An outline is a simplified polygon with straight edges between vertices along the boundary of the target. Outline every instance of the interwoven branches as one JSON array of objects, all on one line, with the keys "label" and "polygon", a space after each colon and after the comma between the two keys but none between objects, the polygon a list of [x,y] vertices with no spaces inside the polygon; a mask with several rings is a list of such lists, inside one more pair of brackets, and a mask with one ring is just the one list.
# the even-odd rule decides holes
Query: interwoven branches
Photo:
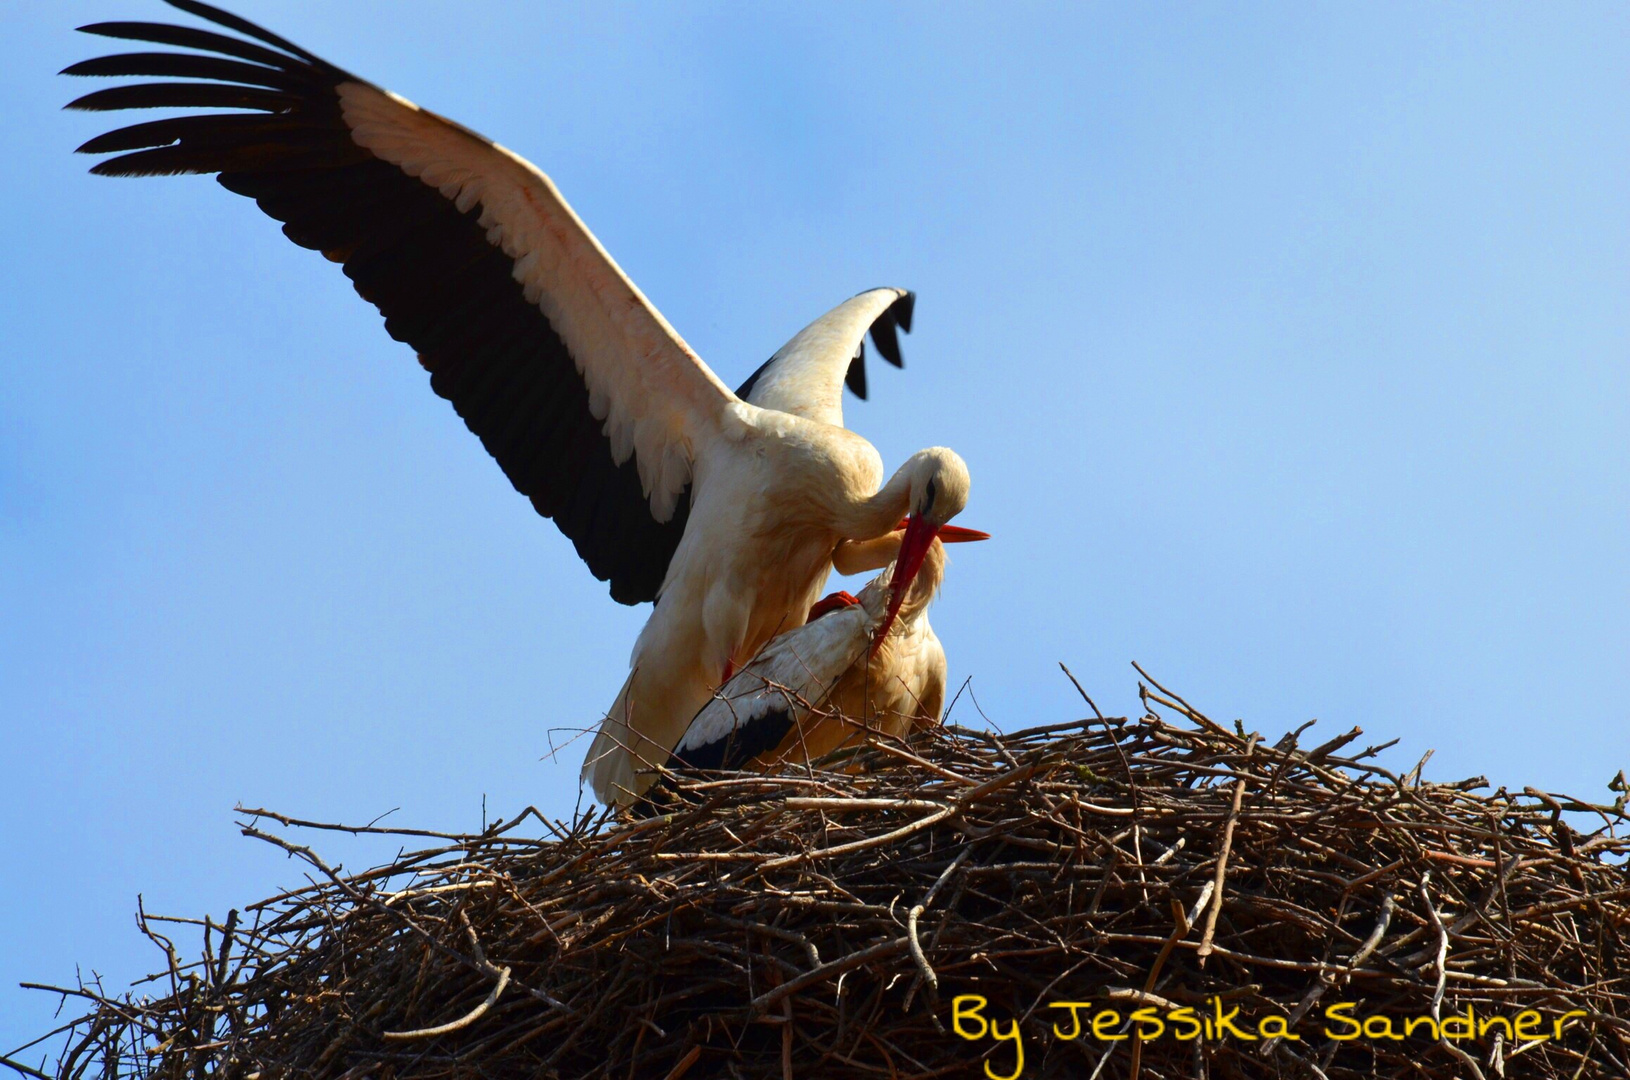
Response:
[{"label": "interwoven branches", "polygon": [[[1093,719],[1002,736],[954,728],[905,743],[879,744],[817,770],[677,777],[663,816],[550,822],[531,810],[473,836],[401,831],[426,849],[364,874],[335,875],[315,850],[266,830],[333,827],[247,810],[244,831],[306,860],[312,884],[201,925],[202,949],[184,956],[159,918],[142,919],[165,959],[147,994],[58,987],[90,1008],[65,1028],[56,1074],[65,1077],[792,1077],[1010,1075],[1017,1064],[1013,1040],[962,1038],[980,1025],[954,1016],[957,999],[1000,1032],[1017,1019],[1026,1076],[1263,1077],[1630,1076],[1630,879],[1624,810],[1531,791],[1478,794],[1479,781],[1436,785],[1374,765],[1374,748],[1344,756],[1357,731],[1304,751],[1290,735],[1272,745],[1218,725],[1159,688],[1143,691],[1148,714],[1132,721]],[[1507,1015],[1534,1009],[1545,1032],[1572,1010],[1562,1038],[1512,1039],[1498,1024],[1477,1039],[1326,1038],[1325,1009],[1342,1001],[1358,1019]],[[1276,1015],[1301,1039],[1138,1037],[1128,1018],[1137,1009],[1235,1017],[1240,1028]],[[1114,1009],[1119,1022],[1066,1040],[1072,1014]]]}]

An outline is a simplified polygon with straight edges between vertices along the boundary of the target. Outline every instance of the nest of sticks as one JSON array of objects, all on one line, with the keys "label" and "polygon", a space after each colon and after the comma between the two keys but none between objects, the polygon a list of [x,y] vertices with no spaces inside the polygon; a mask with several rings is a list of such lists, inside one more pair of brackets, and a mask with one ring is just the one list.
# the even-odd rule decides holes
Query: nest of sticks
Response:
[{"label": "nest of sticks", "polygon": [[[314,849],[270,830],[332,827],[249,810],[243,831],[304,861],[310,883],[217,920],[141,918],[164,961],[147,985],[115,996],[87,986],[51,988],[90,1009],[59,1031],[58,1077],[786,1077],[1630,1077],[1630,877],[1624,809],[1534,791],[1478,793],[1482,782],[1432,783],[1380,767],[1353,731],[1312,748],[1289,735],[1272,744],[1213,722],[1150,680],[1141,719],[1089,719],[1006,735],[954,728],[866,748],[825,768],[673,777],[663,814],[551,821],[531,810],[473,836],[399,831],[421,850],[366,873],[337,874]],[[176,925],[203,938],[200,950],[183,956]]]}]

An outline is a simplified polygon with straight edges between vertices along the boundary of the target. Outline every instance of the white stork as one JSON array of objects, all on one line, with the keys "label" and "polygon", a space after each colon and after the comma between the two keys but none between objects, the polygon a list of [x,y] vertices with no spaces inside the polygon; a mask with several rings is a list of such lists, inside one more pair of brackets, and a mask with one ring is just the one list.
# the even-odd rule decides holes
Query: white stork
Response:
[{"label": "white stork", "polygon": [[[774,639],[697,713],[669,759],[668,768],[734,769],[775,766],[785,761],[810,762],[869,736],[901,737],[915,727],[937,722],[944,707],[947,669],[944,650],[928,621],[927,610],[942,584],[946,561],[943,543],[986,540],[988,533],[946,525],[929,546],[920,570],[905,588],[894,589],[891,584],[900,564],[871,581],[856,598],[842,592],[819,602],[804,625]],[[838,571],[847,574],[874,570],[895,560],[906,536],[903,528],[876,540],[841,544],[834,561]]]},{"label": "white stork", "polygon": [[640,763],[661,763],[714,686],[776,633],[800,625],[820,592],[840,542],[878,538],[909,514],[901,565],[922,561],[939,527],[964,507],[970,486],[967,468],[950,449],[932,448],[913,454],[885,484],[881,459],[870,443],[842,428],[842,385],[865,389],[858,351],[868,329],[884,357],[899,362],[894,328],[909,329],[911,294],[886,288],[858,295],[797,335],[736,394],[717,378],[616,265],[542,171],[496,143],[357,77],[236,16],[194,0],[165,2],[240,35],[147,22],[111,22],[81,28],[92,34],[190,50],[121,54],[73,65],[66,74],[158,78],[90,93],[69,106],[80,109],[172,108],[216,110],[135,124],[92,139],[80,151],[117,154],[92,168],[99,175],[216,174],[223,187],[256,200],[293,241],[340,263],[360,294],[380,309],[388,333],[415,349],[436,393],[447,399],[540,514],[553,520],[619,603],[658,602],[634,649],[631,672],[585,761],[584,774],[601,800],[627,802],[645,785]]}]

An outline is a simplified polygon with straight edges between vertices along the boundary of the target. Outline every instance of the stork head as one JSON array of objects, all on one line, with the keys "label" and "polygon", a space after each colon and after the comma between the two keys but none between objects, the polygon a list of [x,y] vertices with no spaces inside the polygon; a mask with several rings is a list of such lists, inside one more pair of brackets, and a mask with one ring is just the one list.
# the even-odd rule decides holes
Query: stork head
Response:
[{"label": "stork head", "polygon": [[910,478],[908,508],[903,537],[890,580],[891,593],[887,612],[873,639],[873,652],[887,635],[934,539],[948,522],[965,508],[971,488],[971,478],[965,463],[954,451],[943,447],[933,447],[914,454],[902,469]]}]

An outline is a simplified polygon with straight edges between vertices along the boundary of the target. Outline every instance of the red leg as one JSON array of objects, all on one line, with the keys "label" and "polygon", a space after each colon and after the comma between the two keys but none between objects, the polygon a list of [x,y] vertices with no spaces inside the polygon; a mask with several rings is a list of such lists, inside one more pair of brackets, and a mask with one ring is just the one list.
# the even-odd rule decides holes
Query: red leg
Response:
[{"label": "red leg", "polygon": [[854,606],[859,603],[858,599],[846,591],[841,590],[827,596],[816,603],[810,610],[806,621],[812,622],[826,614],[850,606]]}]

